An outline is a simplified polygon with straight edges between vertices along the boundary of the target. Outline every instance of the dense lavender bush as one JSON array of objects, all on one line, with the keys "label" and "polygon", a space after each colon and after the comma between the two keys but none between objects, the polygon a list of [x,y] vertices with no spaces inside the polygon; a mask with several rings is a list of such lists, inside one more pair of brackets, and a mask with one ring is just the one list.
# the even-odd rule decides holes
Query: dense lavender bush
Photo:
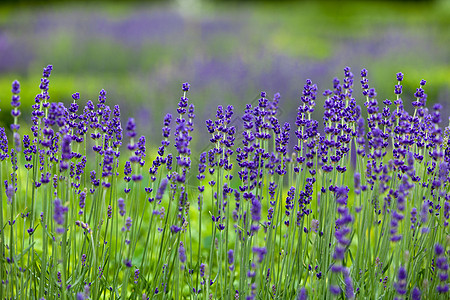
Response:
[{"label": "dense lavender bush", "polygon": [[[20,84],[15,80],[12,85],[12,122],[9,132],[0,127],[1,222],[0,298],[41,299],[220,299],[322,299],[329,298],[394,299],[448,298],[448,221],[450,214],[448,127],[442,129],[439,103],[428,110],[424,79],[414,95],[412,116],[404,109],[402,95],[403,73],[398,73],[393,100],[386,99],[379,105],[375,89],[370,87],[367,70],[361,70],[361,84],[368,116],[366,122],[353,94],[354,75],[346,66],[343,80],[333,79],[333,90],[325,90],[320,98],[317,85],[307,80],[299,101],[297,118],[293,124],[279,124],[277,113],[281,97],[278,93],[270,98],[262,91],[256,105],[248,104],[240,120],[243,128],[236,128],[233,106],[218,106],[215,118],[205,122],[211,136],[208,150],[198,155],[190,150],[195,117],[194,106],[187,97],[191,85],[184,83],[175,116],[167,114],[164,119],[161,145],[147,152],[145,136],[138,136],[134,118],[121,122],[119,107],[106,105],[106,91],[101,90],[96,104],[90,100],[81,109],[79,93],[74,93],[69,107],[50,101],[49,89],[52,66],[46,66],[31,116],[32,128],[20,128]],[[319,121],[312,118],[317,100],[324,103],[323,132],[319,132]],[[295,139],[295,146],[290,150],[289,141]]]}]

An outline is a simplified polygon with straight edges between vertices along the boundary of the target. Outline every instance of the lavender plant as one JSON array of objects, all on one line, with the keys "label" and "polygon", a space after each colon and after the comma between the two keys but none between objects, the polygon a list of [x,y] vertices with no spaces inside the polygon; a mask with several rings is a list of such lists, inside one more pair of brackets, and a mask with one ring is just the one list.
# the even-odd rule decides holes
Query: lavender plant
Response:
[{"label": "lavender plant", "polygon": [[[123,130],[119,106],[110,107],[106,100],[107,91],[101,90],[96,104],[90,100],[80,109],[80,94],[74,92],[70,106],[50,101],[49,89],[52,66],[46,66],[32,110],[30,129],[19,126],[20,84],[15,80],[12,85],[12,121],[10,131],[0,127],[1,223],[0,299],[244,299],[408,299],[448,299],[448,275],[450,198],[449,179],[450,150],[448,146],[450,127],[441,128],[440,104],[427,108],[426,81],[422,80],[414,95],[412,115],[403,106],[402,73],[398,73],[392,100],[386,99],[379,106],[375,89],[369,86],[367,69],[361,71],[362,98],[367,112],[367,122],[353,92],[354,74],[346,66],[343,80],[333,79],[333,88],[318,96],[318,87],[308,79],[300,96],[295,127],[278,121],[279,93],[270,98],[262,91],[256,104],[246,104],[241,129],[233,123],[234,108],[219,106],[215,118],[205,121],[211,144],[208,150],[198,155],[191,152],[196,108],[187,97],[191,87],[184,82],[175,117],[169,113],[164,118],[161,145],[148,153],[145,135],[138,138],[136,122],[130,117]],[[313,119],[317,101],[324,102],[323,130],[319,130],[320,121]]]}]

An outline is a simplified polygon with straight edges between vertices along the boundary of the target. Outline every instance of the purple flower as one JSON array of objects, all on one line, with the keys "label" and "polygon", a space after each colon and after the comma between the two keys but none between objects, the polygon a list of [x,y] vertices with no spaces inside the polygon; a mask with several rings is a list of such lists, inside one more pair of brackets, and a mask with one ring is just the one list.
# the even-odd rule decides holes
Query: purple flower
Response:
[{"label": "purple flower", "polygon": [[251,212],[252,220],[256,222],[259,222],[261,218],[261,204],[259,200],[259,198],[253,198],[252,201]]},{"label": "purple flower", "polygon": [[85,206],[86,193],[85,191],[81,191],[83,192],[80,192],[79,197],[79,206],[82,210]]},{"label": "purple flower", "polygon": [[349,188],[346,186],[342,186],[340,187],[339,187],[335,190],[336,202],[342,205],[346,205],[348,197]]},{"label": "purple flower", "polygon": [[75,102],[76,101],[80,99],[80,95],[79,92],[74,93],[72,94],[72,98]]},{"label": "purple flower", "polygon": [[189,91],[190,87],[190,84],[187,82],[186,82],[182,84],[182,91],[186,92]]},{"label": "purple flower", "polygon": [[[106,100],[106,92],[103,88],[99,93],[99,98],[98,96],[99,103],[104,104]],[[101,105],[100,107],[102,107]]]},{"label": "purple flower", "polygon": [[447,262],[447,260],[444,254],[445,250],[444,247],[437,243],[436,245],[435,243],[435,251],[434,251],[436,255],[435,262],[436,260],[436,266],[439,271],[439,275],[440,283],[436,288],[437,292],[440,293],[447,293],[449,290],[448,284],[446,282],[448,278],[448,272],[449,266]]},{"label": "purple flower", "polygon": [[107,215],[108,219],[111,219],[112,217],[112,206],[110,205],[108,205],[107,211]]},{"label": "purple flower", "polygon": [[126,212],[125,207],[125,202],[123,198],[119,198],[118,201],[119,214],[122,216],[124,216]]},{"label": "purple flower", "polygon": [[[64,215],[68,210],[68,208],[63,206],[61,203],[60,199],[56,198],[54,202],[54,213],[53,218],[58,225],[63,226],[65,221],[64,219]],[[64,233],[65,229],[63,228],[58,228],[57,227],[56,232],[61,234]]]},{"label": "purple flower", "polygon": [[52,69],[53,69],[53,66],[51,65],[47,65],[47,66],[43,68],[43,77],[46,78],[50,77]]},{"label": "purple flower", "polygon": [[234,252],[231,248],[228,252],[228,264],[233,264],[234,262]]},{"label": "purple flower", "polygon": [[395,86],[394,92],[396,95],[400,95],[402,94],[402,90],[403,86],[399,84],[398,84],[396,85]]},{"label": "purple flower", "polygon": [[355,189],[358,189],[359,191],[360,187],[361,177],[359,173],[357,171],[354,175],[354,185]]},{"label": "purple flower", "polygon": [[130,231],[130,229],[132,225],[132,219],[129,217],[128,216],[125,222],[126,231]]},{"label": "purple flower", "polygon": [[346,298],[351,299],[353,299],[355,295],[354,292],[353,283],[351,278],[347,269],[345,269],[344,274],[345,292]]},{"label": "purple flower", "polygon": [[199,270],[200,272],[200,277],[204,277],[205,273],[205,264],[201,263],[200,266]]},{"label": "purple flower", "polygon": [[8,203],[12,203],[13,198],[15,193],[15,189],[13,185],[14,184],[8,184],[8,181],[6,180],[4,181],[5,187],[5,191],[7,198]]},{"label": "purple flower", "polygon": [[8,152],[8,142],[6,134],[5,129],[4,127],[0,127],[0,161],[2,161],[9,157]]},{"label": "purple flower", "polygon": [[124,263],[126,267],[131,268],[132,266],[132,260],[130,259],[124,259],[123,262]]},{"label": "purple flower", "polygon": [[126,128],[127,132],[127,134],[130,138],[134,138],[136,135],[136,124],[134,118],[129,118],[127,124]]},{"label": "purple flower", "polygon": [[181,263],[185,263],[186,259],[186,255],[185,251],[186,253],[184,246],[182,242],[180,242],[179,251],[179,258]]},{"label": "purple flower", "polygon": [[397,282],[394,283],[394,287],[396,290],[398,294],[402,295],[406,294],[406,282],[407,274],[406,269],[402,266],[400,266],[398,271]]},{"label": "purple flower", "polygon": [[257,247],[253,247],[252,249],[254,254],[256,254],[258,257],[258,263],[262,263],[263,260],[265,255],[266,255],[267,251],[265,247],[260,247],[262,248]]},{"label": "purple flower", "polygon": [[439,293],[447,293],[449,290],[448,284],[444,284],[446,285],[440,285],[436,287],[436,291]]},{"label": "purple flower", "polygon": [[137,284],[138,282],[140,271],[139,269],[135,269],[134,276],[134,283]]},{"label": "purple flower", "polygon": [[170,229],[173,235],[174,234],[175,234],[179,232],[180,230],[181,232],[181,227],[180,227],[176,225],[172,225],[170,228]]},{"label": "purple flower", "polygon": [[411,300],[420,300],[421,298],[421,294],[420,290],[416,287],[415,286],[411,292]]},{"label": "purple flower", "polygon": [[[102,174],[102,176],[103,178],[112,176],[113,174],[112,169],[113,171],[114,159],[114,152],[112,148],[110,147],[109,147],[104,151],[103,155]],[[106,180],[102,182],[105,184],[106,182]]]},{"label": "purple flower", "polygon": [[20,93],[20,85],[19,81],[15,80],[12,84],[12,91],[11,89],[12,94],[15,94],[16,95]]},{"label": "purple flower", "polygon": [[163,196],[166,189],[168,183],[168,179],[167,178],[163,178],[157,191],[157,193],[155,199],[157,200],[161,200]]},{"label": "purple flower", "polygon": [[441,256],[444,252],[444,250],[443,246],[439,245],[441,244],[436,243],[435,246],[435,253],[437,256]]},{"label": "purple flower", "polygon": [[61,170],[66,170],[68,167],[68,163],[66,162],[72,158],[72,156],[71,147],[70,147],[72,139],[70,135],[65,135],[62,140],[61,145],[61,156],[62,160],[61,165]]},{"label": "purple flower", "polygon": [[341,290],[339,286],[335,285],[330,285],[330,292],[335,295],[339,295],[341,292]]},{"label": "purple flower", "polygon": [[308,296],[307,290],[303,287],[303,289],[302,287],[298,295],[297,300],[307,300]]},{"label": "purple flower", "polygon": [[319,220],[313,219],[311,221],[311,231],[313,231],[317,233],[317,231],[319,227]]},{"label": "purple flower", "polygon": [[367,69],[363,68],[361,71],[360,76],[364,78],[365,77],[367,77],[368,73]]},{"label": "purple flower", "polygon": [[[11,124],[11,129],[14,133],[15,132],[20,128],[20,126],[17,121],[17,119],[21,114],[20,110],[18,109],[21,103],[20,102],[20,95],[19,97],[20,89],[20,84],[17,80],[12,83],[12,89],[13,97],[12,95],[11,105],[13,109],[10,114],[14,117],[14,124]],[[18,148],[17,143],[15,143],[15,147]]]}]

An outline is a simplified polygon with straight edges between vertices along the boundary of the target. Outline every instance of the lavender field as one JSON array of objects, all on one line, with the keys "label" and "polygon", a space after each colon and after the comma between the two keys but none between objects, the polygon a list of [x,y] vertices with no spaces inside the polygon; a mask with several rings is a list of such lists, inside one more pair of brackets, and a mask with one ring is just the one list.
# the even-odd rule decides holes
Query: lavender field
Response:
[{"label": "lavender field", "polygon": [[[139,127],[150,129],[146,133],[152,139],[159,137],[159,127],[165,114],[175,106],[178,96],[176,92],[180,83],[188,80],[195,88],[193,95],[197,104],[197,116],[204,121],[214,112],[217,105],[228,103],[243,111],[245,103],[256,101],[260,89],[272,94],[279,92],[285,100],[280,119],[286,121],[294,119],[302,83],[309,77],[325,90],[346,64],[355,69],[370,68],[373,82],[378,86],[380,99],[389,98],[392,92],[391,81],[387,75],[401,71],[409,74],[411,81],[405,82],[406,92],[411,97],[416,87],[415,83],[426,77],[433,87],[429,92],[431,101],[443,103],[444,111],[450,111],[445,101],[449,95],[450,35],[448,31],[450,11],[445,1],[411,3],[405,2],[387,4],[371,3],[310,3],[277,5],[268,3],[242,5],[191,1],[198,4],[189,6],[177,2],[170,4],[88,4],[78,5],[74,3],[34,7],[0,6],[0,100],[5,100],[12,77],[18,79],[24,87],[23,92],[24,110],[30,113],[36,91],[35,75],[45,64],[57,65],[53,95],[55,101],[70,103],[70,94],[76,89],[84,99],[95,99],[99,88],[103,88],[121,105],[124,116],[137,118]],[[207,141],[207,131],[199,127],[200,138],[193,145],[200,150]],[[3,110],[0,121],[3,126],[7,125],[8,114]],[[0,101],[0,108],[7,108],[6,101]]]},{"label": "lavender field", "polygon": [[448,225],[450,215],[450,138],[448,20],[450,9],[443,1],[411,3],[306,3],[276,5],[272,3],[229,4],[193,1],[187,6],[181,1],[168,4],[55,4],[38,7],[0,5],[0,204],[0,299],[448,299],[450,240]]}]

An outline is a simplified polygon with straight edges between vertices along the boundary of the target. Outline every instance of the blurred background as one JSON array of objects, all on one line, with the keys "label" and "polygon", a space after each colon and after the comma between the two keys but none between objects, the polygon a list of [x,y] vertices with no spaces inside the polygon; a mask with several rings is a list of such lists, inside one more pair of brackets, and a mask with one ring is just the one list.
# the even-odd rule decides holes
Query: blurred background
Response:
[{"label": "blurred background", "polygon": [[[213,118],[218,105],[234,104],[237,116],[241,116],[245,104],[255,102],[260,91],[266,91],[270,97],[277,92],[281,93],[281,120],[294,122],[303,84],[307,78],[318,84],[320,93],[332,86],[333,77],[343,78],[343,67],[350,66],[355,76],[355,95],[361,105],[364,101],[359,89],[359,74],[362,67],[369,69],[370,86],[376,88],[379,101],[394,97],[395,72],[405,72],[403,101],[410,103],[421,79],[427,79],[428,102],[441,102],[448,117],[450,109],[450,1],[325,1],[225,1],[189,0],[144,2],[140,1],[2,1],[0,8],[0,126],[7,126],[12,120],[10,113],[11,82],[17,78],[22,84],[22,122],[29,122],[31,106],[39,89],[42,68],[48,64],[54,65],[50,81],[51,100],[70,103],[72,93],[81,92],[81,107],[90,99],[96,101],[100,89],[105,88],[110,106],[120,104],[124,123],[132,115],[138,122],[138,134],[145,134],[153,145],[160,142],[162,117],[168,112],[174,113],[181,93],[181,82],[191,82],[190,101],[196,105],[196,137],[192,142],[199,151],[208,139],[204,123],[207,118]],[[314,117],[320,120],[323,97],[319,97]],[[240,126],[238,117],[235,125]]]}]

